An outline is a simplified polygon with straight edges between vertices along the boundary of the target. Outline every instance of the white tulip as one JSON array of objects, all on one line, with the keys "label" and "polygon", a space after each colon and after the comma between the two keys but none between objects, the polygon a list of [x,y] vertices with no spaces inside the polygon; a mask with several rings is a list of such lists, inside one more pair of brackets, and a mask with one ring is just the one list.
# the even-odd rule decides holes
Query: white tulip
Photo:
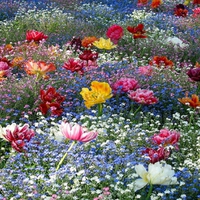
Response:
[{"label": "white tulip", "polygon": [[166,185],[177,184],[177,178],[175,177],[173,177],[175,173],[171,166],[165,163],[155,162],[157,163],[153,164],[150,163],[148,167],[148,172],[142,164],[136,165],[135,168],[136,172],[141,178],[142,179],[137,179],[134,184],[134,190],[136,191],[144,187],[145,185],[150,184],[154,185],[155,184]]}]

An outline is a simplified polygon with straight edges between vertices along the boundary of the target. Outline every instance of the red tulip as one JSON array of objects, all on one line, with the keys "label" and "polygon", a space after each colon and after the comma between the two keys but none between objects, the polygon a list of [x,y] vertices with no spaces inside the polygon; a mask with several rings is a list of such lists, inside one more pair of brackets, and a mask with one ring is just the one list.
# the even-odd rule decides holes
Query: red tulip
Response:
[{"label": "red tulip", "polygon": [[26,40],[30,41],[34,41],[38,42],[42,40],[45,40],[49,37],[46,35],[42,32],[41,32],[34,30],[28,30],[26,33]]}]

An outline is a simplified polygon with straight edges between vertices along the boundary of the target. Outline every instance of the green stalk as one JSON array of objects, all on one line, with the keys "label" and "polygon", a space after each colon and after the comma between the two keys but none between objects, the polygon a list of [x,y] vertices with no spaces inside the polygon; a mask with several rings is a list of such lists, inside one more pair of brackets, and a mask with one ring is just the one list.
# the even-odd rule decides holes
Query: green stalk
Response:
[{"label": "green stalk", "polygon": [[60,168],[60,166],[66,157],[68,153],[72,148],[76,142],[77,141],[73,141],[71,144],[71,145],[67,151],[62,158],[57,166],[56,171]]},{"label": "green stalk", "polygon": [[150,200],[150,197],[152,193],[153,188],[153,184],[150,183],[150,187],[146,198],[145,200]]},{"label": "green stalk", "polygon": [[101,103],[99,104],[98,105],[98,117],[101,116],[102,116],[103,106],[103,104]]}]

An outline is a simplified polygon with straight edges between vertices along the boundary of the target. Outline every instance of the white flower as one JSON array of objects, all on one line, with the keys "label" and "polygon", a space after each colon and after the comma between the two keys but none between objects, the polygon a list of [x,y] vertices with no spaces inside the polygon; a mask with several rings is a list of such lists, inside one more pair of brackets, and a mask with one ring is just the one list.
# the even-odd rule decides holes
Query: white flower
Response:
[{"label": "white flower", "polygon": [[177,37],[168,37],[166,41],[168,43],[172,43],[176,49],[179,45],[182,49],[183,48],[188,46],[188,44],[182,43],[184,42]]},{"label": "white flower", "polygon": [[157,162],[154,164],[149,163],[148,170],[147,172],[144,166],[140,164],[135,166],[136,173],[141,177],[141,179],[137,179],[134,184],[134,190],[136,191],[144,187],[145,185],[150,184],[155,184],[166,185],[177,184],[177,178],[175,177],[173,177],[175,173],[172,169],[171,165],[166,164],[159,163],[161,162]]}]

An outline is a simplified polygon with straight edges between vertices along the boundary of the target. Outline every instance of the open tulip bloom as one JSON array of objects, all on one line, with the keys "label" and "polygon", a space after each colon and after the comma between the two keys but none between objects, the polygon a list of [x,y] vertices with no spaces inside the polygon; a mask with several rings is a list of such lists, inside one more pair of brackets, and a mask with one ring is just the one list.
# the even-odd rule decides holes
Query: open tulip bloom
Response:
[{"label": "open tulip bloom", "polygon": [[76,141],[85,142],[83,143],[88,142],[96,138],[98,134],[96,131],[88,131],[87,128],[83,127],[78,124],[70,125],[72,124],[68,123],[62,122],[60,128],[61,132],[66,139],[73,140],[72,144],[71,145],[68,150],[62,158],[57,166],[56,170],[58,170],[60,166],[64,160],[67,155],[67,153],[71,150],[73,146],[76,142]]},{"label": "open tulip bloom", "polygon": [[[168,185],[177,184],[177,178],[175,177],[174,176],[175,173],[171,166],[165,163],[164,164],[160,162],[155,162],[157,163],[153,164],[150,163],[148,167],[148,172],[142,164],[136,165],[135,168],[136,172],[141,178],[135,180],[134,186],[134,190],[137,191],[139,190],[148,184],[152,185]],[[149,197],[145,198],[148,199],[150,196],[152,194],[149,194]]]}]

